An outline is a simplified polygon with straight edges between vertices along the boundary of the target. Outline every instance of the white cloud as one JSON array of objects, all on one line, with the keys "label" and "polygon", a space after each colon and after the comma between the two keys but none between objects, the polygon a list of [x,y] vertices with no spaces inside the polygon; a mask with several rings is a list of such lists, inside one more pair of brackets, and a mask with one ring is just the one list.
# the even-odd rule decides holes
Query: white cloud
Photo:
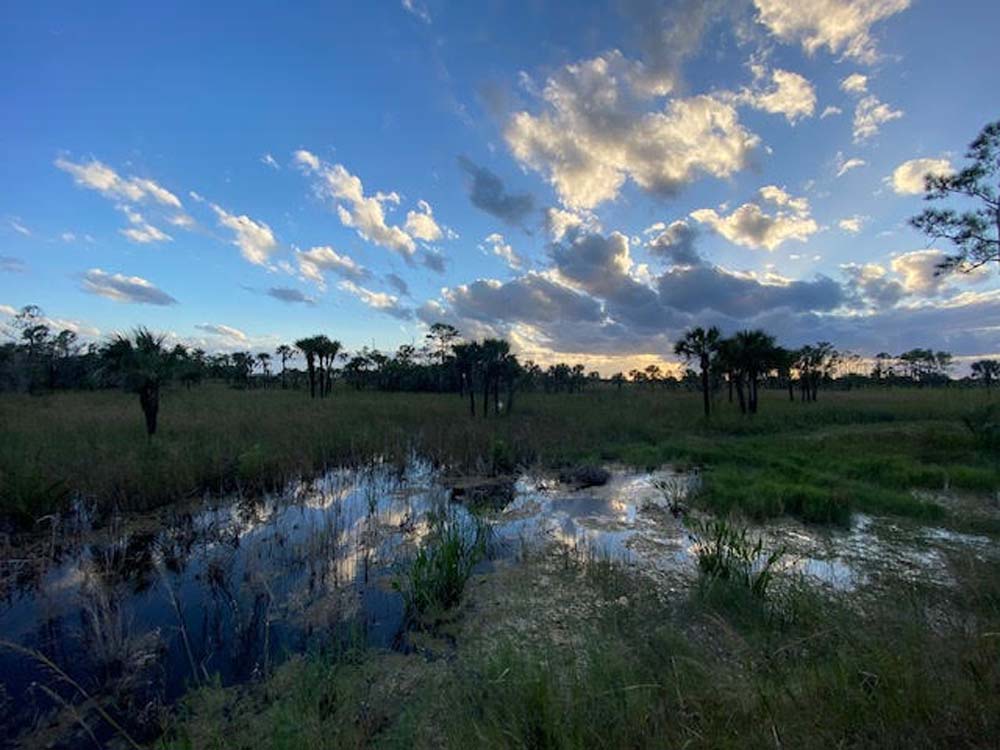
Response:
[{"label": "white cloud", "polygon": [[727,216],[720,215],[715,209],[700,209],[689,214],[697,221],[708,225],[731,242],[748,247],[773,250],[786,241],[791,240],[805,241],[820,228],[809,214],[810,208],[806,198],[794,198],[777,186],[769,185],[758,190],[761,201],[772,204],[776,209],[773,215],[766,214],[759,202],[744,203]]},{"label": "white cloud", "polygon": [[22,235],[27,236],[31,236],[32,232],[22,223],[18,219],[10,218],[8,222],[11,228],[16,232]]},{"label": "white cloud", "polygon": [[301,149],[294,152],[294,158],[296,162],[306,169],[314,171],[318,171],[320,167],[320,161],[318,157],[312,153],[303,149]]},{"label": "white cloud", "polygon": [[[793,124],[803,117],[810,117],[814,114],[816,103],[816,95],[814,87],[806,78],[799,74],[777,68],[771,74],[770,78],[773,85],[766,90],[746,91],[738,98],[754,107],[773,114],[783,114],[789,122]],[[754,66],[753,71],[756,79],[766,78],[766,72],[762,66]]]},{"label": "white cloud", "polygon": [[204,323],[193,326],[197,329],[205,332],[228,340],[233,343],[245,343],[249,341],[247,334],[236,328],[221,324],[214,324]]},{"label": "white cloud", "polygon": [[442,238],[443,232],[434,219],[431,206],[425,200],[420,200],[416,211],[412,210],[408,212],[404,230],[412,237],[429,242],[437,241]]},{"label": "white cloud", "polygon": [[841,90],[851,94],[859,95],[867,92],[868,76],[858,73],[853,73],[841,80],[840,85]]},{"label": "white cloud", "polygon": [[894,110],[889,106],[882,102],[874,95],[869,95],[862,98],[856,105],[853,122],[853,137],[855,143],[860,143],[872,137],[878,133],[881,126],[887,122],[901,118],[904,113],[900,110]]},{"label": "white cloud", "polygon": [[266,265],[270,256],[277,248],[277,242],[269,226],[265,223],[256,221],[245,215],[235,215],[228,212],[216,204],[209,204],[219,219],[219,224],[233,231],[235,235],[232,244],[236,245],[245,259],[251,263],[258,265]]},{"label": "white cloud", "polygon": [[276,170],[280,170],[280,166],[271,153],[266,153],[261,157],[260,162]]},{"label": "white cloud", "polygon": [[707,95],[670,99],[662,109],[651,107],[647,96],[636,87],[643,65],[626,60],[619,51],[566,66],[547,81],[542,94],[544,102],[541,113],[517,112],[508,122],[504,135],[512,154],[523,165],[543,174],[555,189],[564,205],[573,209],[588,209],[615,198],[627,178],[649,192],[671,193],[702,175],[726,177],[744,168],[760,139],[741,125],[731,95],[727,97]]},{"label": "white cloud", "polygon": [[825,47],[833,54],[843,53],[844,57],[871,64],[879,58],[871,31],[874,24],[908,8],[911,0],[754,0],[759,20],[778,38],[786,42],[799,42],[805,51],[810,55]]},{"label": "white cloud", "polygon": [[415,16],[425,23],[429,25],[432,21],[430,14],[425,5],[419,0],[401,0],[402,7],[409,13]]},{"label": "white cloud", "polygon": [[836,167],[837,165],[836,176],[841,177],[849,171],[866,165],[866,161],[856,157],[845,159],[842,153],[838,151],[836,158]]},{"label": "white cloud", "polygon": [[107,197],[118,200],[124,200],[135,203],[149,199],[160,204],[174,208],[181,208],[181,203],[178,197],[149,178],[122,177],[113,169],[94,159],[84,163],[74,163],[60,156],[55,162],[55,166],[73,176],[78,185],[100,192]]},{"label": "white cloud", "polygon": [[67,231],[60,234],[60,238],[65,242],[70,243],[76,241],[76,235],[72,232]]},{"label": "white cloud", "polygon": [[370,272],[350,257],[339,253],[329,246],[318,246],[305,251],[296,251],[296,258],[300,274],[315,283],[321,288],[325,288],[325,279],[322,271],[331,271],[346,279],[360,281],[371,277]]},{"label": "white cloud", "polygon": [[854,234],[859,233],[864,223],[867,221],[868,217],[861,215],[854,215],[840,220],[838,223],[839,228],[847,232]]},{"label": "white cloud", "polygon": [[837,115],[842,114],[842,109],[836,106],[828,105],[824,109],[820,116],[820,119],[824,119],[828,117]]},{"label": "white cloud", "polygon": [[914,195],[923,193],[925,185],[925,175],[949,175],[954,173],[954,169],[947,159],[919,158],[906,161],[897,167],[893,172],[890,179],[894,192],[901,195]]},{"label": "white cloud", "polygon": [[110,274],[98,268],[93,268],[83,274],[83,287],[84,291],[111,299],[120,302],[159,305],[171,305],[177,302],[173,297],[159,289],[153,284],[147,280],[136,276],[126,276],[120,273]]},{"label": "white cloud", "polygon": [[134,242],[142,244],[172,241],[172,237],[146,221],[143,215],[131,209],[127,206],[119,206],[132,226],[120,231],[125,237]]},{"label": "white cloud", "polygon": [[328,165],[306,150],[301,150],[295,153],[295,160],[307,174],[312,174],[321,178],[317,188],[318,193],[333,200],[342,225],[354,228],[363,239],[399,253],[409,260],[417,250],[414,240],[404,229],[387,223],[383,203],[388,202],[399,203],[399,196],[394,193],[385,194],[380,192],[366,197],[361,179],[351,173],[341,164]]},{"label": "white cloud", "polygon": [[548,207],[545,213],[545,224],[553,241],[561,241],[570,230],[600,231],[600,225],[596,217],[591,212],[575,212],[553,207]]},{"label": "white cloud", "polygon": [[523,261],[501,234],[494,233],[487,236],[484,240],[485,248],[494,255],[500,258],[510,268],[517,271],[523,267]]},{"label": "white cloud", "polygon": [[412,318],[412,311],[400,304],[398,297],[382,292],[375,292],[360,286],[349,280],[345,280],[338,283],[338,288],[348,292],[356,297],[363,303],[372,308],[403,320]]},{"label": "white cloud", "polygon": [[947,253],[933,248],[905,253],[893,257],[891,264],[892,270],[901,276],[904,289],[909,294],[926,297],[939,295],[947,287],[954,284],[978,283],[987,280],[990,275],[990,270],[984,266],[967,273],[938,273],[938,267],[947,259]]}]

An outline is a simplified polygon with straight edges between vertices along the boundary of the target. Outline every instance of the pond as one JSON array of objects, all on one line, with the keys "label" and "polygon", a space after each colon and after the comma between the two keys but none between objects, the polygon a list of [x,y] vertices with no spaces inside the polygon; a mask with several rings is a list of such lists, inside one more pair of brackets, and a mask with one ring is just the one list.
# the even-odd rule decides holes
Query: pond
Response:
[{"label": "pond", "polygon": [[[671,591],[689,585],[698,572],[694,544],[680,516],[700,481],[697,473],[612,471],[603,486],[581,487],[527,475],[511,481],[450,480],[416,459],[403,468],[382,463],[359,469],[334,471],[275,496],[204,501],[195,508],[176,507],[154,514],[116,516],[96,524],[84,508],[27,541],[8,546],[0,567],[0,638],[17,646],[0,648],[0,722],[3,747],[21,747],[28,738],[50,747],[69,747],[88,740],[74,713],[93,709],[80,690],[110,707],[134,736],[150,738],[158,733],[168,709],[189,687],[210,681],[232,684],[259,678],[290,653],[361,645],[410,651],[403,600],[392,585],[429,531],[429,516],[448,513],[467,518],[473,506],[491,523],[492,554],[516,559],[526,546],[563,545],[586,553],[610,556],[660,580]],[[828,532],[784,521],[764,529],[767,542],[790,550],[783,565],[834,589],[854,591],[882,567],[937,576],[942,548],[953,546],[975,551],[982,540],[931,529],[921,538],[896,533],[884,521],[859,516],[851,529]],[[101,742],[111,734],[107,723],[89,715],[89,729]],[[485,504],[464,505],[484,486]]]}]

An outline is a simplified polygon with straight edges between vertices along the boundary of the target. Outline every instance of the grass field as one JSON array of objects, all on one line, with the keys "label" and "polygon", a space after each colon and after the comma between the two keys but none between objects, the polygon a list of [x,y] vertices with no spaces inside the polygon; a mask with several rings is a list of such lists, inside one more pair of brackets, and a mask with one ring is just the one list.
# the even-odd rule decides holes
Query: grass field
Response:
[{"label": "grass field", "polygon": [[[555,545],[499,565],[492,572],[448,580],[456,606],[421,623],[413,654],[356,647],[294,655],[266,677],[233,688],[207,683],[191,691],[167,721],[155,746],[174,748],[506,747],[865,748],[996,747],[1000,729],[1000,563],[996,556],[948,555],[944,565],[954,585],[942,586],[900,578],[856,595],[826,592],[792,576],[781,577],[767,598],[726,580],[706,578],[690,590],[669,591],[616,561]],[[974,440],[961,418],[989,400],[984,392],[957,389],[824,392],[816,404],[789,403],[785,393],[765,393],[758,416],[746,418],[724,401],[706,423],[697,393],[599,390],[578,394],[522,394],[510,417],[472,419],[458,396],[337,391],[330,399],[310,401],[301,391],[239,391],[208,385],[164,393],[160,434],[147,442],[135,399],[116,392],[0,397],[0,506],[7,516],[29,521],[81,495],[107,507],[139,509],[209,492],[266,490],[325,468],[381,460],[405,462],[414,450],[454,474],[492,474],[612,461],[646,469],[670,462],[702,468],[705,486],[695,501],[703,512],[753,525],[784,515],[827,528],[846,526],[854,510],[892,518],[909,529],[929,525],[1000,538],[998,457]]]},{"label": "grass field", "polygon": [[[616,461],[643,468],[677,461],[709,468],[703,502],[718,513],[738,508],[755,520],[788,513],[816,522],[844,523],[851,509],[939,519],[948,512],[932,502],[916,500],[910,490],[954,488],[986,493],[1000,486],[997,458],[980,452],[960,418],[987,398],[978,390],[876,390],[822,393],[818,404],[789,403],[784,392],[765,393],[760,414],[748,419],[724,401],[709,423],[702,418],[697,393],[601,390],[576,394],[521,394],[510,417],[469,418],[464,400],[447,395],[339,391],[326,400],[309,400],[303,392],[274,390],[235,391],[215,384],[189,390],[171,389],[163,395],[160,433],[148,442],[135,398],[115,391],[59,393],[40,397],[0,395],[0,513],[25,518],[37,517],[80,495],[106,506],[144,508],[207,492],[254,491],[279,488],[290,480],[337,465],[359,465],[377,458],[401,462],[414,450],[453,472],[482,474],[511,471],[518,467],[557,467],[567,463]],[[958,525],[977,521],[957,518]]]}]

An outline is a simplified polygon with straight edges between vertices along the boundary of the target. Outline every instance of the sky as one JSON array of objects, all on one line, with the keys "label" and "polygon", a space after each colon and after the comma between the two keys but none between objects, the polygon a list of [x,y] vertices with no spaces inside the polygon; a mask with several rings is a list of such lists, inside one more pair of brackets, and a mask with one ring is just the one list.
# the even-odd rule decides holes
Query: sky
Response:
[{"label": "sky", "polygon": [[1000,3],[983,0],[616,0],[605,2],[374,0],[364,3],[4,3],[0,21],[0,323],[25,304],[39,305],[54,327],[74,329],[86,341],[141,324],[208,351],[265,350],[322,331],[352,350],[422,342],[430,323],[451,322],[467,337],[505,336],[526,360],[581,362],[606,374],[670,360],[673,342],[692,325],[767,329],[788,347],[823,340],[865,356],[920,347],[949,350],[963,361],[1000,352],[1000,273],[991,267],[969,275],[935,276],[935,266],[951,248],[930,242],[906,224],[923,207],[922,176],[962,168],[966,147],[986,123],[999,118],[1000,56],[996,48]]}]

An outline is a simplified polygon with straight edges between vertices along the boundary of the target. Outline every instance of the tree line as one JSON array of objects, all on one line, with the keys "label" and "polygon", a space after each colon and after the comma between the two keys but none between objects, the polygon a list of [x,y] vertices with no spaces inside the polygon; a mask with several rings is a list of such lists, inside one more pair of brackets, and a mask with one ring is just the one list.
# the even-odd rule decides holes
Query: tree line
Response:
[{"label": "tree line", "polygon": [[[783,388],[793,401],[797,391],[802,402],[816,401],[821,385],[836,387],[875,385],[935,386],[949,383],[953,357],[947,352],[916,348],[895,356],[880,352],[862,374],[863,358],[836,350],[828,341],[791,349],[777,345],[774,337],[762,330],[744,330],[726,339],[717,328],[692,328],[676,344],[673,352],[693,366],[677,377],[655,364],[605,378],[581,364],[556,363],[544,368],[531,360],[519,361],[507,340],[494,338],[468,342],[451,324],[432,324],[421,347],[406,343],[390,354],[366,347],[350,354],[339,341],[320,334],[277,346],[274,352],[206,353],[203,349],[167,345],[165,337],[141,328],[100,343],[82,344],[72,330],[53,332],[39,308],[29,305],[14,316],[6,330],[9,341],[0,346],[0,390],[34,392],[62,389],[122,388],[138,394],[149,435],[155,434],[161,385],[174,379],[188,389],[206,380],[222,381],[241,389],[276,387],[307,390],[311,398],[329,397],[338,379],[348,388],[363,390],[454,393],[467,401],[470,415],[497,416],[512,412],[517,392],[576,393],[603,383],[620,390],[625,387],[701,390],[706,417],[711,414],[714,395],[723,390],[745,415],[758,413],[762,388]],[[1000,377],[1000,361],[985,359],[971,364],[971,379],[991,388]],[[288,365],[300,356],[305,364],[304,371]]]}]

